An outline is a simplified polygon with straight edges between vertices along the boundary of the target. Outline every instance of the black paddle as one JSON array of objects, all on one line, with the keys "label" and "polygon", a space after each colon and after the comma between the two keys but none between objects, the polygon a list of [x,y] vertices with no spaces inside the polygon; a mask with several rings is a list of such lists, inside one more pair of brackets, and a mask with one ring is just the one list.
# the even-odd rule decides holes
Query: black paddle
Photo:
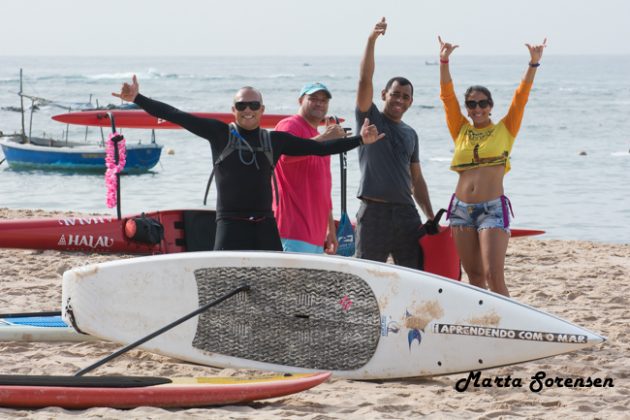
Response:
[{"label": "black paddle", "polygon": [[[337,236],[338,244],[337,255],[348,256],[353,256],[355,252],[355,237],[353,227],[347,213],[347,199],[346,195],[347,183],[347,155],[345,151],[339,155],[340,159],[341,207],[341,214],[337,231]],[[339,124],[339,120],[335,115],[334,117],[336,124]]]},{"label": "black paddle", "polygon": [[74,376],[80,376],[95,369],[113,359],[158,336],[191,318],[199,314],[233,296],[243,291],[248,291],[252,288],[248,285],[244,285],[237,288],[213,301],[198,308],[192,312],[163,327],[148,335],[126,346],[89,366],[78,371]]},{"label": "black paddle", "polygon": [[4,158],[0,161],[0,165],[7,159],[5,158]]}]

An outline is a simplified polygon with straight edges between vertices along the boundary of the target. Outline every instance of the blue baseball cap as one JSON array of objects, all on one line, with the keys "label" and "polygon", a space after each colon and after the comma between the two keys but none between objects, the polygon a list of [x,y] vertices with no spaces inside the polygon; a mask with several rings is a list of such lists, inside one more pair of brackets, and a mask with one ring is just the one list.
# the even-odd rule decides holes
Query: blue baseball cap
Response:
[{"label": "blue baseball cap", "polygon": [[301,97],[306,94],[308,94],[309,95],[319,91],[324,91],[327,95],[329,99],[333,97],[327,87],[323,84],[319,82],[305,84],[301,91],[299,97]]}]

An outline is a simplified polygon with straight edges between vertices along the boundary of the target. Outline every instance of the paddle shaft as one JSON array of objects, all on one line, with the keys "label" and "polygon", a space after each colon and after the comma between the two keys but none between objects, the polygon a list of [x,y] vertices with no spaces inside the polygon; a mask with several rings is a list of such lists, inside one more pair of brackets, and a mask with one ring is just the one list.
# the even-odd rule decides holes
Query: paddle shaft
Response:
[{"label": "paddle shaft", "polygon": [[[347,155],[345,151],[339,155],[340,157],[340,172],[341,194],[341,213],[343,214],[347,212],[346,206],[347,204],[346,190],[347,162]],[[334,116],[335,122],[336,124],[340,124],[340,119],[336,116]]]},{"label": "paddle shaft", "polygon": [[[337,255],[348,256],[352,256],[355,252],[355,239],[354,230],[347,214],[347,154],[344,152],[339,155],[340,159],[340,186],[341,208],[341,212],[339,224],[337,228],[337,238],[339,245],[337,251]],[[336,123],[339,124],[339,119],[334,117]],[[345,131],[350,130],[344,128]]]},{"label": "paddle shaft", "polygon": [[346,152],[340,153],[340,168],[341,176],[340,174],[341,202],[341,212],[342,214],[347,212],[347,206],[346,208],[347,203],[346,190],[347,162]]},{"label": "paddle shaft", "polygon": [[178,325],[199,314],[233,296],[243,291],[249,291],[251,287],[249,285],[245,285],[239,287],[211,302],[198,308],[192,312],[167,325],[144,337],[126,346],[89,366],[78,371],[74,376],[80,376],[97,368],[111,360],[154,338],[168,331]]}]

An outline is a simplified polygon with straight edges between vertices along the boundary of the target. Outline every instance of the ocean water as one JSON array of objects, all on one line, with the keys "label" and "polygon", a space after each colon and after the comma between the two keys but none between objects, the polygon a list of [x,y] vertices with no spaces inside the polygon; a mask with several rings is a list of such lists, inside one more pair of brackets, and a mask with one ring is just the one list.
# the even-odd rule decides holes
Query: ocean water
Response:
[{"label": "ocean water", "polygon": [[[513,151],[511,172],[505,177],[505,189],[513,204],[515,215],[513,226],[546,230],[546,238],[589,240],[603,242],[630,243],[630,56],[547,56],[542,61]],[[118,103],[110,94],[137,73],[142,93],[188,111],[229,112],[232,95],[240,86],[253,85],[263,92],[267,113],[294,114],[299,90],[305,82],[320,81],[328,85],[333,95],[329,112],[347,119],[346,125],[354,128],[353,113],[359,61],[358,57],[204,57],[106,58],[0,57],[0,129],[6,134],[20,129],[20,114],[4,108],[19,105],[19,68],[24,68],[24,93],[53,100],[58,104],[44,106],[33,115],[32,134],[62,137],[68,127],[49,119],[53,115],[86,106],[85,102]],[[375,89],[378,93],[390,76],[407,76],[415,85],[415,100],[404,120],[419,132],[422,171],[428,184],[434,210],[447,206],[458,176],[448,169],[453,149],[439,98],[438,66],[425,64],[436,57],[377,57]],[[202,199],[212,160],[208,142],[182,130],[157,131],[157,141],[165,146],[160,164],[149,173],[122,177],[122,213],[174,208],[202,208]],[[102,175],[16,169],[0,164],[0,207],[116,213],[105,206],[105,185]],[[460,100],[467,85],[484,84],[494,93],[495,105],[492,116],[497,122],[506,112],[514,91],[526,68],[527,56],[456,56],[452,62],[452,73]],[[352,218],[360,205],[355,197],[359,179],[356,151],[348,154],[348,210]],[[96,141],[102,137],[98,128],[69,127],[70,139]],[[334,214],[339,215],[339,165],[336,156],[332,161]],[[150,142],[149,130],[123,130],[128,141]],[[212,208],[215,198],[214,185],[208,202]]]}]

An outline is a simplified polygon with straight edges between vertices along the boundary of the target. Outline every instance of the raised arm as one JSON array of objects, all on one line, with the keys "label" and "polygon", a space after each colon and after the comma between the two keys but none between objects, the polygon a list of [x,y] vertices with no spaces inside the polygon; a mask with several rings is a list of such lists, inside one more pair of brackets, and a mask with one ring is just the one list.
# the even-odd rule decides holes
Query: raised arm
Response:
[{"label": "raised arm", "polygon": [[362,112],[367,112],[371,107],[373,99],[373,76],[375,68],[374,50],[376,41],[379,36],[385,34],[387,27],[386,20],[384,16],[375,26],[368,38],[367,44],[360,65],[359,85],[358,87],[356,103],[357,108]]},{"label": "raised arm", "polygon": [[112,95],[126,101],[130,102],[134,102],[136,98],[139,93],[139,84],[135,73],[132,77],[132,83],[128,84],[127,82],[123,83],[120,93],[113,92]]},{"label": "raised arm", "polygon": [[545,38],[542,44],[536,45],[525,44],[529,51],[530,55],[530,61],[528,67],[524,76],[522,80],[528,83],[533,83],[536,72],[543,54],[544,49],[546,46],[547,39]]},{"label": "raised arm", "polygon": [[179,125],[189,131],[201,137],[211,140],[215,137],[217,132],[227,130],[227,125],[221,121],[205,118],[201,118],[185,112],[164,103],[150,99],[139,93],[139,84],[136,75],[133,75],[131,84],[124,82],[119,93],[112,93],[112,95],[125,101],[134,102],[147,112],[155,117],[164,119]]},{"label": "raised arm", "polygon": [[443,42],[440,36],[438,36],[440,47],[440,97],[444,105],[448,129],[454,141],[457,138],[462,127],[467,121],[461,111],[454,89],[449,67],[450,56],[455,49],[460,46]]},{"label": "raised arm", "polygon": [[441,84],[446,84],[452,82],[452,78],[450,72],[449,64],[449,60],[450,56],[455,49],[459,47],[459,45],[455,45],[448,43],[443,42],[440,36],[438,36],[440,47],[440,80]]},{"label": "raised arm", "polygon": [[545,38],[542,44],[536,45],[525,44],[529,51],[530,55],[530,61],[522,80],[514,95],[508,112],[503,121],[506,127],[515,138],[518,133],[524,113],[525,108],[537,69],[540,63],[547,39]]}]

